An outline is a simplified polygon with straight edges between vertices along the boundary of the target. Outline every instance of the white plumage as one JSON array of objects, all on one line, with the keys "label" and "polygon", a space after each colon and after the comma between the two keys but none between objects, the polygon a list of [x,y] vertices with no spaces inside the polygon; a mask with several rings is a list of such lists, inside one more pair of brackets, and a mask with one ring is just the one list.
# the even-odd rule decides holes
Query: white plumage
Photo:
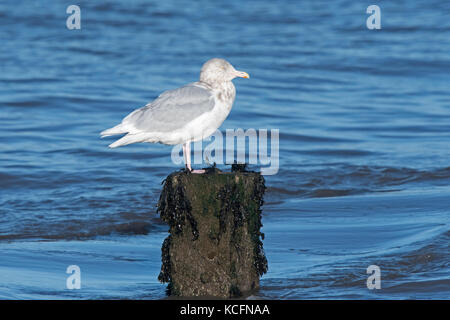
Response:
[{"label": "white plumage", "polygon": [[248,74],[237,70],[229,63],[222,59],[215,58],[206,62],[201,69],[200,80],[177,89],[166,91],[156,99],[145,106],[132,112],[114,127],[101,132],[102,137],[123,134],[126,135],[108,146],[112,148],[140,142],[162,143],[170,145],[184,143],[183,149],[185,156],[186,167],[191,171],[190,160],[190,142],[201,140],[210,136],[223,122],[231,110],[235,97],[235,88],[231,80],[237,77],[249,78]]}]

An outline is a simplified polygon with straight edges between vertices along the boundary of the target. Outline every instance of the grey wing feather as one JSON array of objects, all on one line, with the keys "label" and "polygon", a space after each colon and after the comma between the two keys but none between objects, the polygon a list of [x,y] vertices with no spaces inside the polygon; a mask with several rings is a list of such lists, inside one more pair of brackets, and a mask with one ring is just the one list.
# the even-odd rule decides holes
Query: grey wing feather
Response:
[{"label": "grey wing feather", "polygon": [[207,112],[211,111],[214,107],[215,102],[212,93],[206,89],[192,84],[176,89],[167,91],[163,93],[155,100],[144,107],[134,111],[123,120],[124,125],[130,125],[139,131],[156,132],[167,132],[176,130],[181,128],[196,118]]}]

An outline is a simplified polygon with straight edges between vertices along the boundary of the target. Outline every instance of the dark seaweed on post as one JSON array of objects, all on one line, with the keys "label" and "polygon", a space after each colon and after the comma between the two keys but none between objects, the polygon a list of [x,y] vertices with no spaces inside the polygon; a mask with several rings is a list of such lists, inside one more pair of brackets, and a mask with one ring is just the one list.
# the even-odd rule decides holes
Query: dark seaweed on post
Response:
[{"label": "dark seaweed on post", "polygon": [[162,249],[162,267],[158,279],[169,284],[167,290],[168,295],[185,296],[236,297],[244,295],[259,287],[259,277],[268,271],[268,266],[263,247],[262,240],[264,236],[261,232],[261,209],[265,189],[264,178],[258,173],[234,168],[233,172],[223,172],[215,168],[204,175],[191,174],[183,171],[172,173],[166,178],[158,205],[158,210],[162,220],[168,223],[170,235],[165,240]]}]

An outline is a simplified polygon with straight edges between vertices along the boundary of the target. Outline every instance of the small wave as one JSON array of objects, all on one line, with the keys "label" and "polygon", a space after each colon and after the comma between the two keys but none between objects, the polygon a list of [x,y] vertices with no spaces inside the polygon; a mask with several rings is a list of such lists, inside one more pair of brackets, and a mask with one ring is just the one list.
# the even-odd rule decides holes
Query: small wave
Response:
[{"label": "small wave", "polygon": [[362,192],[362,190],[342,189],[316,189],[311,192],[310,195],[312,198],[329,197],[336,197],[349,195],[354,194],[360,192]]},{"label": "small wave", "polygon": [[447,230],[432,238],[411,244],[406,249],[410,249],[402,253],[392,254],[380,257],[377,263],[383,267],[383,272],[385,283],[383,291],[387,293],[408,292],[413,295],[421,293],[432,292],[449,292],[449,287],[448,270],[449,266],[448,255],[448,245],[450,238],[450,231]]},{"label": "small wave", "polygon": [[401,190],[406,184],[423,184],[448,185],[448,180],[450,180],[450,167],[440,168],[432,170],[419,170],[410,168],[380,167],[337,165],[328,169],[324,169],[289,173],[289,174],[281,172],[279,177],[283,176],[284,185],[289,185],[289,188],[282,187],[278,184],[268,186],[268,197],[276,197],[287,198],[294,196],[309,198],[331,197],[335,197],[368,193],[375,192],[389,192]]},{"label": "small wave", "polygon": [[280,132],[280,139],[283,141],[307,142],[316,143],[335,143],[352,142],[356,142],[359,141],[355,139],[339,138],[327,136],[319,136],[305,135],[289,133],[284,133]]},{"label": "small wave", "polygon": [[23,101],[14,101],[4,102],[4,105],[8,107],[21,107],[25,108],[34,107],[39,107],[44,106],[46,105],[45,101],[39,100],[25,100]]},{"label": "small wave", "polygon": [[112,51],[103,50],[91,48],[79,47],[72,47],[68,49],[74,53],[78,53],[90,55],[95,56],[118,56],[118,54]]},{"label": "small wave", "polygon": [[369,151],[361,150],[337,149],[319,149],[317,150],[305,150],[297,151],[300,153],[317,156],[334,157],[362,157],[375,154],[377,153]]},{"label": "small wave", "polygon": [[39,77],[35,77],[33,78],[18,78],[0,79],[0,83],[5,83],[9,84],[13,83],[20,84],[31,84],[52,83],[56,83],[66,82],[66,79],[60,78]]},{"label": "small wave", "polygon": [[29,182],[29,180],[21,176],[10,174],[0,172],[0,189],[5,188],[9,188],[23,186],[27,185]]},{"label": "small wave", "polygon": [[[144,221],[136,221],[111,224],[102,224],[102,222],[93,223],[89,223],[90,226],[86,226],[79,222],[72,222],[65,224],[62,223],[49,226],[49,228],[38,230],[30,230],[20,233],[0,234],[0,241],[29,240],[33,239],[52,240],[86,240],[101,236],[120,235],[146,235],[154,228],[153,223]],[[89,227],[93,225],[97,225],[94,227]]]}]

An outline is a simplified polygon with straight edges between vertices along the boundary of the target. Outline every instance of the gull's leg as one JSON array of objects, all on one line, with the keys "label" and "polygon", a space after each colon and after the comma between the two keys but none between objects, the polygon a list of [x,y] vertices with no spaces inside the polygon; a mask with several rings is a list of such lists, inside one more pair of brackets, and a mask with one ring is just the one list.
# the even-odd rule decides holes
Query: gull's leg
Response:
[{"label": "gull's leg", "polygon": [[188,170],[192,172],[191,161],[191,156],[190,141],[186,142],[186,166]]},{"label": "gull's leg", "polygon": [[198,174],[205,173],[205,170],[201,169],[202,170],[192,170],[191,165],[191,147],[190,149],[191,142],[189,141],[190,142],[186,142],[186,166],[188,170],[192,173],[196,173]]},{"label": "gull's leg", "polygon": [[192,170],[190,162],[190,153],[189,142],[185,142],[182,147],[183,151],[183,156],[185,164],[186,169],[190,170],[188,171],[192,171]]}]

